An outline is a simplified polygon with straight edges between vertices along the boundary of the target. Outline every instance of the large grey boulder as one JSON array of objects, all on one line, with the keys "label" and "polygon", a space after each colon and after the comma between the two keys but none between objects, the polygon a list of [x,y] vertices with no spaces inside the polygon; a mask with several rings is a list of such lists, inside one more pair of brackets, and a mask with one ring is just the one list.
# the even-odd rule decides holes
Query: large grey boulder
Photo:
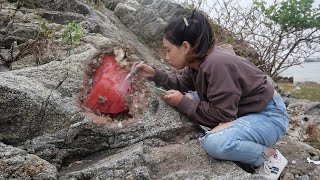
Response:
[{"label": "large grey boulder", "polygon": [[143,142],[132,145],[120,150],[114,154],[107,156],[105,151],[98,156],[91,156],[82,162],[76,164],[72,164],[67,168],[60,172],[61,179],[77,179],[86,177],[92,179],[235,179],[239,180],[243,179],[253,179],[250,174],[245,172],[231,162],[223,163],[214,159],[209,157],[199,146],[199,140],[193,140],[188,142],[172,143],[168,143],[155,139],[151,139]]},{"label": "large grey boulder", "polygon": [[[56,23],[64,24],[76,18],[84,29],[85,35],[80,46],[73,51],[71,56],[65,55],[60,56],[54,61],[44,64],[34,64],[32,57],[25,56],[25,62],[14,62],[12,67],[17,70],[8,69],[0,74],[0,141],[17,147],[0,144],[0,175],[0,179],[52,179],[57,178],[57,169],[61,179],[220,179],[261,179],[261,177],[254,177],[232,162],[215,160],[206,154],[200,145],[198,138],[204,135],[201,129],[188,118],[166,104],[162,99],[143,88],[131,94],[141,100],[137,103],[145,104],[144,108],[139,110],[133,116],[108,118],[96,115],[81,107],[81,99],[78,95],[86,88],[87,78],[86,70],[102,56],[107,53],[113,53],[114,48],[121,48],[126,49],[126,54],[136,61],[142,59],[147,63],[162,69],[166,69],[166,64],[149,48],[139,41],[141,37],[148,38],[160,37],[160,30],[170,20],[174,17],[185,12],[181,6],[170,1],[142,0],[125,0],[103,1],[107,7],[110,2],[114,11],[102,7],[92,7],[84,1],[77,0],[67,1],[57,1],[37,0],[28,2],[21,10],[17,11],[18,17],[15,31],[13,31],[6,46],[10,47],[11,43],[21,38],[22,43],[26,38],[34,38],[32,33],[35,25],[45,22],[50,27],[60,27]],[[315,149],[310,149],[304,146],[297,148],[295,141],[306,138],[293,136],[295,131],[288,131],[292,142],[285,140],[277,146],[291,162],[298,159],[299,167],[295,168],[293,162],[286,168],[285,175],[292,177],[317,179],[319,175],[319,169],[312,164],[307,164],[304,160],[310,151],[319,152]],[[290,108],[296,108],[295,113],[302,112],[297,115],[292,114],[295,123],[304,118],[305,111],[310,122],[317,122],[319,105],[305,107],[311,102],[306,102],[302,104],[300,100],[290,101]],[[30,168],[39,162],[49,167],[40,169],[39,173],[28,174]],[[61,29],[55,34],[57,38],[55,42],[61,43]],[[299,132],[305,132],[305,126],[301,126]],[[1,19],[0,23],[5,25],[6,19]],[[7,1],[0,0],[5,5],[9,5]],[[28,61],[33,67],[28,67]],[[2,52],[9,52],[8,48]],[[0,31],[0,37],[4,32]],[[67,54],[63,50],[61,54]],[[45,19],[40,17],[50,17]]]},{"label": "large grey boulder", "polygon": [[75,123],[64,129],[56,133],[48,134],[41,136],[25,142],[24,147],[29,153],[34,153],[60,167],[61,167],[63,161],[84,155],[87,155],[104,150],[110,150],[125,147],[143,140],[153,138],[155,137],[166,140],[183,138],[190,139],[199,136],[199,129],[192,124],[185,116],[181,116],[178,112],[166,105],[163,101],[159,101],[157,97],[153,96],[147,100],[150,105],[137,117],[131,120],[126,120],[122,122],[115,122],[107,123],[107,126],[101,126],[97,125],[105,122],[101,121],[94,115],[86,114],[89,115],[80,122]]},{"label": "large grey boulder", "polygon": [[77,105],[77,95],[82,88],[84,72],[86,68],[86,63],[95,57],[97,52],[92,46],[85,46],[82,53],[71,56],[62,62],[55,61],[42,66],[7,72],[0,73],[0,100],[1,113],[0,120],[2,128],[0,132],[0,140],[10,144],[18,144],[28,139],[36,137],[44,133],[53,133],[70,124],[79,121],[79,116],[80,109]]},{"label": "large grey boulder", "polygon": [[35,155],[29,154],[25,151],[21,150],[21,149],[6,145],[0,142],[0,179],[11,180],[18,180],[22,179],[27,180],[58,180],[58,175],[56,167],[44,160]]},{"label": "large grey boulder", "polygon": [[162,32],[167,23],[174,18],[178,16],[182,15],[186,16],[191,13],[181,5],[173,2],[169,0],[151,1],[147,1],[143,0],[137,1],[128,0],[118,3],[114,9],[114,13],[118,16],[121,21],[125,25],[136,34],[144,38],[145,40],[153,42],[162,38]]},{"label": "large grey boulder", "polygon": [[[25,1],[21,1],[20,4],[23,7],[25,7],[33,9],[39,8],[56,11],[63,11],[74,12],[85,15],[89,14],[91,11],[90,12],[90,7],[86,4],[79,0],[57,0],[53,1],[49,0],[23,0]],[[17,2],[17,0],[9,0],[9,2]]]},{"label": "large grey boulder", "polygon": [[71,12],[70,12],[52,11],[40,11],[39,10],[38,15],[52,23],[63,24],[67,24],[73,21],[80,22],[85,20],[84,16],[80,14]]}]

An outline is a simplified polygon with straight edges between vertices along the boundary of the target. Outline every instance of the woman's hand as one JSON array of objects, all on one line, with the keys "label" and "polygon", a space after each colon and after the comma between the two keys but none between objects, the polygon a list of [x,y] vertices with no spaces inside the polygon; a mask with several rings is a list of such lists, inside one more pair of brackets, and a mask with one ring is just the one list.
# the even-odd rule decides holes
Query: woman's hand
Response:
[{"label": "woman's hand", "polygon": [[154,77],[156,72],[155,69],[154,69],[151,67],[145,64],[139,64],[135,66],[138,68],[138,73],[140,77],[150,78]]},{"label": "woman's hand", "polygon": [[166,91],[166,92],[163,98],[165,102],[174,107],[177,107],[184,95],[179,91],[175,90],[170,90]]}]

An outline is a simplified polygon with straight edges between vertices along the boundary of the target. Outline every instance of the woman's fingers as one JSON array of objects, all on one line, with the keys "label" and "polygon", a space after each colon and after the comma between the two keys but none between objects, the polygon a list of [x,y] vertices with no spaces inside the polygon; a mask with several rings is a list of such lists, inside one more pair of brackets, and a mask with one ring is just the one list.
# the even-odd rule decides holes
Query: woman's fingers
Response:
[{"label": "woman's fingers", "polygon": [[164,98],[164,100],[170,105],[176,107],[177,107],[181,100],[183,96],[184,95],[180,92],[176,90],[169,90],[165,93]]},{"label": "woman's fingers", "polygon": [[164,97],[165,99],[169,99],[174,96],[174,95],[176,92],[176,90],[168,90],[167,92],[166,90]]},{"label": "woman's fingers", "polygon": [[155,70],[151,67],[145,64],[139,64],[136,66],[138,69],[140,77],[141,76],[147,78],[153,77],[155,74]]}]

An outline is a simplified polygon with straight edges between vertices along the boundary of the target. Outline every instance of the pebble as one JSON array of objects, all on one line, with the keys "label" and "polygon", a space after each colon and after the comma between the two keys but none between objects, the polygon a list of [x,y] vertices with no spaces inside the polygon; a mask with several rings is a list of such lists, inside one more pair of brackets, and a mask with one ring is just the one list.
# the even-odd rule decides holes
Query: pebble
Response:
[{"label": "pebble", "polygon": [[300,180],[309,180],[310,179],[308,175],[302,175],[304,176],[300,176],[299,179]]},{"label": "pebble", "polygon": [[315,161],[319,161],[320,160],[319,156],[313,156],[311,159]]},{"label": "pebble", "polygon": [[292,173],[286,172],[283,178],[285,180],[294,180],[295,178],[293,174]]}]

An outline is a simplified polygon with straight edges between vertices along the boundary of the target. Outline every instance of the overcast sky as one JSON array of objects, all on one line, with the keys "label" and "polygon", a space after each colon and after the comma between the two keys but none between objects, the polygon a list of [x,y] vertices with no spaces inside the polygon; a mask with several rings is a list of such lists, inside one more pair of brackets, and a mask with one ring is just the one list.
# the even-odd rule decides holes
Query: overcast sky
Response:
[{"label": "overcast sky", "polygon": [[[240,0],[238,1],[242,3],[239,4],[243,4],[245,6],[253,2],[253,0]],[[315,7],[319,7],[320,1],[320,0],[314,0],[313,6]],[[276,0],[264,0],[269,4],[274,4],[272,3]],[[277,0],[277,2],[280,2],[284,0],[282,0]],[[210,0],[207,0],[207,2],[210,2]]]}]

